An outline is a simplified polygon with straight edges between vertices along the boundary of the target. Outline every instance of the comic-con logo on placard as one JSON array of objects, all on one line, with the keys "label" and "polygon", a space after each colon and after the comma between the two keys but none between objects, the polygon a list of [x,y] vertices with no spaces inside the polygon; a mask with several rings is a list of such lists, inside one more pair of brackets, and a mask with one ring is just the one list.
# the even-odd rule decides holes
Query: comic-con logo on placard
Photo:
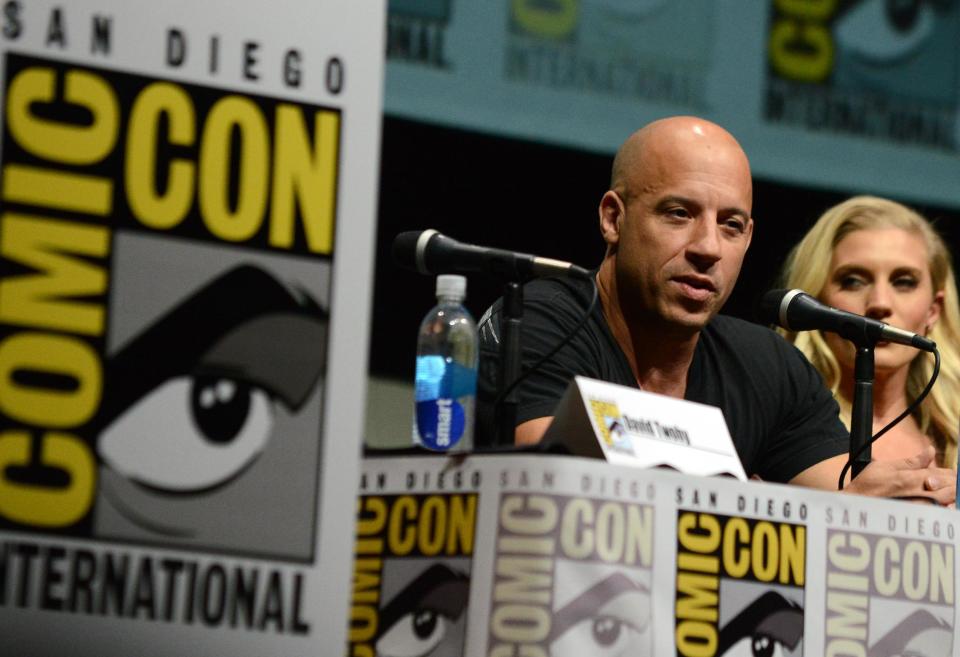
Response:
[{"label": "comic-con logo on placard", "polygon": [[934,0],[910,2],[871,0],[835,0],[827,2],[783,2],[771,0],[768,40],[768,74],[764,113],[769,122],[954,151],[958,148],[956,122],[960,73],[960,49],[956,48],[960,27],[960,2]]},{"label": "comic-con logo on placard", "polygon": [[600,433],[604,442],[608,447],[632,453],[632,443],[624,425],[624,421],[617,404],[611,401],[596,399],[589,399],[589,404],[595,425]]},{"label": "comic-con logo on placard", "polygon": [[579,657],[583,655],[651,655],[655,630],[652,621],[651,583],[653,562],[654,506],[646,504],[557,495],[512,493],[503,495],[499,505],[493,586],[489,620],[487,655],[552,655],[556,657]]},{"label": "comic-con logo on placard", "polygon": [[446,54],[447,31],[451,18],[452,0],[390,0],[388,5],[387,40],[387,61],[405,62],[436,69],[451,69],[452,65]]},{"label": "comic-con logo on placard", "polygon": [[[880,535],[831,528],[827,533],[825,582],[826,586],[825,653],[885,657],[921,655],[925,657],[948,657],[954,655],[955,587],[955,545],[941,540],[924,540]],[[924,529],[932,533],[932,523]]]},{"label": "comic-con logo on placard", "polygon": [[699,657],[757,655],[803,656],[804,598],[806,554],[806,527],[802,525],[681,510],[678,515],[675,627],[675,640],[678,657]]},{"label": "comic-con logo on placard", "polygon": [[398,657],[402,656],[437,657],[463,654],[464,646],[478,496],[474,493],[364,496],[357,501],[358,517],[349,637],[349,656],[354,657]]},{"label": "comic-con logo on placard", "polygon": [[0,528],[308,561],[314,550],[322,410],[340,139],[340,111],[8,53],[4,63],[3,169],[0,288]]},{"label": "comic-con logo on placard", "polygon": [[[509,3],[508,34],[504,76],[508,81],[625,99],[640,99],[696,107],[705,106],[706,82],[713,31],[713,3],[689,0],[503,0]],[[685,34],[684,40],[676,40],[673,35]],[[690,48],[688,43],[698,43],[702,47]]]}]

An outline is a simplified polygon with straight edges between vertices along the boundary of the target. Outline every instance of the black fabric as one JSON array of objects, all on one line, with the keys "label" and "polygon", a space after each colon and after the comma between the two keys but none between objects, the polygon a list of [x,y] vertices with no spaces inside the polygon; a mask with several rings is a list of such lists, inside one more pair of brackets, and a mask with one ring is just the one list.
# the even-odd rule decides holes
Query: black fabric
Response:
[{"label": "black fabric", "polygon": [[[848,450],[848,433],[838,418],[838,407],[819,375],[798,350],[767,328],[720,314],[702,330],[688,375],[685,399],[721,408],[746,473],[769,481],[786,482],[806,468]],[[550,415],[575,374],[638,388],[628,361],[607,326],[599,301],[586,325],[574,339],[539,370],[521,384],[517,423]],[[588,282],[563,279],[540,279],[525,285],[521,339],[523,371],[564,338],[586,311],[592,293]],[[480,371],[478,387],[478,430],[482,438],[494,435],[493,401],[498,389],[500,301],[483,316],[480,326]]]}]

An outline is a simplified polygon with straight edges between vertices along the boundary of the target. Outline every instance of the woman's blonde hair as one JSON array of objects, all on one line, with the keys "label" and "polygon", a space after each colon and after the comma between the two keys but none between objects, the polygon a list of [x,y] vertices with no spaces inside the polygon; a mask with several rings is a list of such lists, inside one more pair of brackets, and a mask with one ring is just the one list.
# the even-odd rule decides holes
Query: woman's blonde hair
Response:
[{"label": "woman's blonde hair", "polygon": [[[960,309],[950,253],[942,239],[925,218],[902,204],[878,197],[856,196],[828,209],[790,253],[784,267],[781,283],[788,289],[799,288],[819,298],[827,285],[834,249],[844,237],[855,231],[878,228],[897,228],[919,235],[925,243],[934,292],[944,291],[943,309],[928,336],[936,342],[941,355],[941,369],[938,380],[915,416],[921,431],[932,437],[941,465],[956,466],[957,433],[960,425]],[[849,428],[850,403],[839,394],[840,365],[819,331],[793,332],[781,330],[782,334],[800,349],[821,374],[841,406],[841,417]],[[912,402],[926,385],[933,370],[933,356],[920,352],[910,365],[907,387],[907,402]]]}]

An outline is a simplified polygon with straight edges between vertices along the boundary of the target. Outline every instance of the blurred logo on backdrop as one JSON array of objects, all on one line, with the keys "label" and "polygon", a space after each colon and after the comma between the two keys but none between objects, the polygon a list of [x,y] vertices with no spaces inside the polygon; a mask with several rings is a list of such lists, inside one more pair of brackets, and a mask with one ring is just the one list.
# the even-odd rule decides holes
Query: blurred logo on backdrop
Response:
[{"label": "blurred logo on backdrop", "polygon": [[957,149],[956,113],[960,86],[960,51],[956,46],[960,33],[960,4],[954,0],[845,0],[828,2],[772,2],[768,35],[768,75],[763,115],[769,122],[953,151]]},{"label": "blurred logo on backdrop", "polygon": [[[510,0],[504,76],[508,81],[556,89],[590,93],[607,97],[650,100],[701,108],[706,105],[706,83],[713,32],[714,9],[712,4],[686,0]],[[674,34],[685,34],[685,40],[674,39]]]},{"label": "blurred logo on backdrop", "polygon": [[387,41],[387,59],[392,62],[406,62],[430,68],[443,69],[451,69],[451,64],[446,55],[445,47],[447,30],[451,16],[451,0],[390,0],[388,8]]}]

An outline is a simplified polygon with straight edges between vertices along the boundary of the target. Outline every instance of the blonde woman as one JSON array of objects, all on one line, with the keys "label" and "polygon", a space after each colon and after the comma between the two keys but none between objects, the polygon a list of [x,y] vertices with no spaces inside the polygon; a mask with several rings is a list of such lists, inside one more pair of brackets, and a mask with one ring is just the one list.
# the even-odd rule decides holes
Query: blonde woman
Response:
[{"label": "blonde woman", "polygon": [[[960,311],[950,254],[941,237],[923,217],[900,203],[876,197],[858,195],[827,210],[788,256],[783,275],[784,287],[801,289],[827,304],[927,336],[936,342],[942,358],[940,376],[919,410],[902,421],[873,444],[872,458],[883,460],[913,456],[930,444],[936,448],[938,465],[956,468],[958,426],[960,422]],[[933,372],[933,356],[902,345],[879,343],[875,350],[875,365],[873,434],[883,428],[920,394]],[[849,428],[854,385],[855,346],[837,335],[815,331],[782,333],[802,351],[821,374],[841,406],[841,417]]]}]

